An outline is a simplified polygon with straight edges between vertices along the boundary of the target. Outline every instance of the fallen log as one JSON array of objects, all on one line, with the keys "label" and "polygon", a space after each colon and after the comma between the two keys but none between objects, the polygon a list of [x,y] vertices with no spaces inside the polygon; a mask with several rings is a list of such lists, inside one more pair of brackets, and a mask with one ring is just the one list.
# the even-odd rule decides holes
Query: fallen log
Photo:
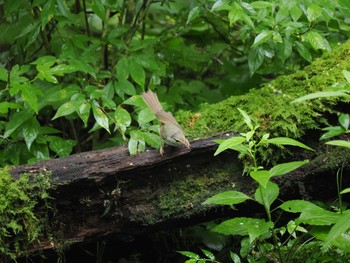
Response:
[{"label": "fallen log", "polygon": [[[68,157],[15,167],[10,172],[16,177],[23,173],[51,173],[52,187],[50,193],[55,211],[50,220],[50,230],[54,238],[43,240],[33,248],[33,252],[44,249],[56,249],[67,244],[96,241],[107,236],[124,238],[157,229],[163,229],[178,225],[210,220],[222,216],[222,208],[207,206],[201,204],[206,198],[222,191],[235,189],[251,195],[257,186],[249,176],[242,176],[242,166],[235,153],[227,151],[215,157],[213,155],[218,145],[212,140],[216,138],[196,140],[191,142],[191,149],[166,147],[164,156],[160,156],[158,150],[150,150],[134,156],[129,156],[126,147],[113,148],[77,154]],[[299,152],[297,158],[310,159],[310,163],[287,175],[277,178],[276,182],[280,185],[280,198],[285,199],[308,199],[329,200],[337,195],[335,173],[343,165],[344,173],[350,171],[350,153],[344,149],[320,146],[315,154]],[[236,215],[240,213],[252,214],[254,205],[247,203],[234,211],[230,208],[229,213]],[[344,187],[350,187],[349,179],[344,178]]]}]

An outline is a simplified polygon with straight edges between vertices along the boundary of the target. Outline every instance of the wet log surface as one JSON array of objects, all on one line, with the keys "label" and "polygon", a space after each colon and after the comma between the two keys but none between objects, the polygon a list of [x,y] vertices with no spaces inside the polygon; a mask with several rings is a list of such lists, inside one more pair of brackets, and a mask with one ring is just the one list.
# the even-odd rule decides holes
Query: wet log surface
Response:
[{"label": "wet log surface", "polygon": [[[16,177],[23,173],[44,173],[49,171],[52,176],[52,188],[49,194],[54,198],[51,202],[56,211],[51,215],[50,226],[54,240],[44,240],[32,250],[59,248],[64,244],[91,242],[107,236],[125,238],[149,231],[210,220],[225,215],[225,209],[202,205],[205,199],[221,191],[234,189],[252,195],[257,185],[247,176],[242,176],[242,165],[234,152],[226,152],[214,157],[217,144],[213,142],[213,138],[191,141],[191,149],[166,147],[164,157],[156,150],[149,150],[135,156],[129,156],[126,147],[112,148],[73,155],[68,157],[15,167],[10,172]],[[275,179],[280,187],[280,198],[285,199],[307,199],[330,200],[336,198],[336,171],[343,166],[344,170],[343,187],[350,187],[349,176],[345,176],[350,170],[349,154],[344,149],[338,148],[332,151],[322,145],[316,153],[299,152],[297,160],[309,159],[310,163],[291,173]],[[228,213],[235,215],[243,213],[249,215],[255,205],[249,203],[239,206],[238,210],[229,209]],[[310,143],[317,147],[319,141],[315,141]]]}]

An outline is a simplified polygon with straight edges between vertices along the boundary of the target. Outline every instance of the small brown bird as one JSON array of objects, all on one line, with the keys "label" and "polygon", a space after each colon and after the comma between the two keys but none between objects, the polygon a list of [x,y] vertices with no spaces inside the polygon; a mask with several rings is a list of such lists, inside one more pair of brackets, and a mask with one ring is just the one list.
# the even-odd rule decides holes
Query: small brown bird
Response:
[{"label": "small brown bird", "polygon": [[[190,148],[190,143],[186,138],[182,129],[176,120],[170,112],[165,112],[162,107],[156,94],[150,90],[143,92],[142,97],[145,102],[150,108],[157,118],[161,123],[160,130],[160,136],[164,141],[168,145],[179,147],[178,146],[184,145],[188,148]],[[160,150],[162,156],[164,152],[162,146]]]}]

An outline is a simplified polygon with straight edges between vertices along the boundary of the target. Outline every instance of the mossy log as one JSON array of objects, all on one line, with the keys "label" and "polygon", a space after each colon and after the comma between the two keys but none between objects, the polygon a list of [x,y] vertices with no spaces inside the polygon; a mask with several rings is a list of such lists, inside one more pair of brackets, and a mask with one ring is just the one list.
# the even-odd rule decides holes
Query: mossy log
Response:
[{"label": "mossy log", "polygon": [[[50,172],[52,176],[52,201],[55,211],[51,216],[49,224],[52,237],[42,241],[35,249],[60,247],[64,244],[94,241],[102,237],[111,235],[123,238],[159,228],[168,228],[178,224],[186,224],[213,219],[226,212],[236,215],[240,213],[252,214],[254,204],[244,204],[237,210],[224,209],[200,204],[208,197],[222,191],[235,189],[251,196],[256,186],[248,176],[242,176],[243,167],[234,152],[224,152],[214,158],[213,154],[218,145],[210,138],[191,141],[191,149],[180,148],[176,149],[166,148],[165,156],[160,156],[158,150],[150,150],[135,156],[129,156],[126,148],[113,148],[79,154],[64,158],[15,167],[11,172],[15,177],[25,172],[36,173]],[[293,157],[297,160],[310,159],[310,163],[294,172],[275,179],[281,188],[280,197],[285,200],[293,198],[329,200],[334,200],[337,194],[335,173],[343,166],[344,174],[349,173],[350,155],[348,150],[324,145],[318,141],[319,135],[314,132],[327,125],[327,116],[334,113],[337,106],[337,99],[316,100],[296,105],[289,103],[294,99],[307,93],[325,90],[335,83],[347,82],[341,71],[350,69],[350,43],[349,41],[304,69],[288,76],[282,76],[265,84],[259,89],[255,89],[244,95],[232,97],[214,105],[201,105],[198,112],[181,112],[176,115],[188,135],[193,138],[205,138],[224,131],[240,132],[245,131],[244,123],[236,108],[241,107],[259,124],[261,133],[270,133],[271,137],[286,136],[299,139],[303,137],[308,145],[318,150],[314,153],[301,152]],[[281,151],[270,147],[262,155],[263,159],[282,162],[284,157]],[[349,176],[343,176],[344,187],[349,187]]]},{"label": "mossy log", "polygon": [[[160,156],[158,150],[149,150],[135,156],[130,156],[124,147],[82,153],[63,158],[15,167],[10,171],[15,177],[23,173],[45,173],[49,171],[52,175],[52,204],[55,209],[50,218],[50,239],[44,240],[33,248],[33,252],[40,249],[56,249],[69,244],[95,241],[107,236],[119,237],[123,239],[149,231],[190,224],[197,222],[206,221],[226,215],[254,215],[256,204],[250,203],[238,206],[238,210],[226,209],[201,204],[206,198],[222,191],[235,189],[252,196],[256,185],[250,177],[242,175],[242,165],[234,152],[226,152],[214,157],[213,154],[217,147],[214,138],[191,141],[191,149],[166,147],[165,156]],[[345,172],[350,170],[350,156],[349,151],[321,147],[317,153],[306,153],[302,151],[298,153],[299,160],[309,158],[311,162],[298,170],[276,180],[281,187],[280,196],[283,200],[294,198],[327,200],[336,198],[336,170],[343,166]],[[347,178],[344,182],[344,186],[350,186]]]}]

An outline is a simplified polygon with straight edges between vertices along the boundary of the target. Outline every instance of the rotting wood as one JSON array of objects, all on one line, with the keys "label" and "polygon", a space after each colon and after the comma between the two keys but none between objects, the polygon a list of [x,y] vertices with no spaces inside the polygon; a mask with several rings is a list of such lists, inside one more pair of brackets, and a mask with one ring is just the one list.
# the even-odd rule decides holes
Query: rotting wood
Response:
[{"label": "rotting wood", "polygon": [[[191,142],[191,149],[183,148],[165,148],[165,156],[160,156],[158,150],[149,150],[135,156],[129,156],[126,147],[112,148],[78,154],[63,158],[50,160],[28,165],[16,166],[10,171],[15,177],[25,172],[29,173],[52,172],[52,189],[50,194],[54,197],[53,202],[56,211],[51,217],[51,231],[55,240],[44,240],[32,250],[59,248],[66,243],[78,243],[94,241],[107,236],[119,236],[124,238],[148,231],[167,228],[174,225],[189,224],[198,216],[205,220],[214,219],[218,208],[200,205],[206,198],[221,191],[234,189],[248,194],[252,194],[256,186],[248,176],[242,176],[242,166],[233,152],[226,152],[214,157],[213,154],[218,145],[212,140],[216,138],[196,140]],[[318,153],[311,156],[309,164],[288,175],[276,178],[276,182],[281,186],[280,197],[286,199],[295,198],[311,199],[316,198],[323,200],[336,197],[335,171],[344,164],[345,172],[349,171],[349,157],[342,150],[329,152],[322,146]],[[332,154],[339,154],[337,161],[331,165],[327,163]],[[249,214],[251,206],[245,204],[237,213],[245,211]],[[348,179],[344,181],[344,186],[350,186]]]}]

